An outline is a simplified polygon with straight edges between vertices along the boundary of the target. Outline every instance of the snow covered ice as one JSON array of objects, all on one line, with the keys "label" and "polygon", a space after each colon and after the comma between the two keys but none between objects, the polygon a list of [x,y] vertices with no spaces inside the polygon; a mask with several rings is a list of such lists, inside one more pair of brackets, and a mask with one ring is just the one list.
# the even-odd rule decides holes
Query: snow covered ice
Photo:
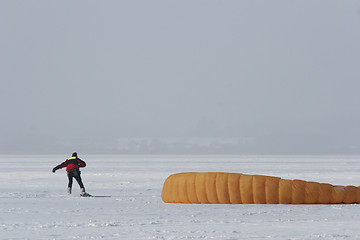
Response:
[{"label": "snow covered ice", "polygon": [[360,162],[358,157],[338,156],[334,157],[292,156],[162,156],[112,156],[80,155],[86,161],[87,167],[82,170],[82,176],[87,192],[94,195],[111,195],[111,198],[79,198],[80,189],[74,181],[72,197],[67,195],[67,179],[65,170],[59,170],[54,174],[50,170],[67,156],[2,156],[0,158],[0,239],[229,239],[360,239],[360,205],[203,205],[169,204],[163,203],[160,196],[164,181],[170,174],[187,171],[215,171],[276,176],[288,179],[298,179],[342,185],[360,185]]}]

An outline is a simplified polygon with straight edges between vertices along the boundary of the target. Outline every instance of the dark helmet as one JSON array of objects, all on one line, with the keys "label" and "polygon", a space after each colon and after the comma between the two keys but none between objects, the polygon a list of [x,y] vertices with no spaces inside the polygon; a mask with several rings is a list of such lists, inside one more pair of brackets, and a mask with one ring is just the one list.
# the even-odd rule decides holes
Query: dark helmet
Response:
[{"label": "dark helmet", "polygon": [[77,152],[74,152],[72,155],[72,157],[77,157]]}]

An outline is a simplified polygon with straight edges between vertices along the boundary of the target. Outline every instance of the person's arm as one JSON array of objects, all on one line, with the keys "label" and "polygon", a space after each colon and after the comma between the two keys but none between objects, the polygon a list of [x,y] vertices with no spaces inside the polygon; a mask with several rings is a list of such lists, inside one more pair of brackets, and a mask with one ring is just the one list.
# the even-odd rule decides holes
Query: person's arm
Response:
[{"label": "person's arm", "polygon": [[82,160],[78,158],[77,157],[77,161],[79,165],[79,167],[86,167],[86,163]]},{"label": "person's arm", "polygon": [[62,168],[67,166],[67,160],[62,163],[53,168],[52,172],[55,173],[55,171]]}]

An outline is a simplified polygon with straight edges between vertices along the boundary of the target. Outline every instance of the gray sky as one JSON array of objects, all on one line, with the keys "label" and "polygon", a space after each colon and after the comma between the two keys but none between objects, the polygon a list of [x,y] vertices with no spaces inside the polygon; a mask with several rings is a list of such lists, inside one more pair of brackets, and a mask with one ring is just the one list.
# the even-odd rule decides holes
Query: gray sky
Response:
[{"label": "gray sky", "polygon": [[20,1],[0,0],[0,106],[1,110],[0,131],[0,153],[60,153],[73,151],[99,153],[117,153],[116,146],[119,139],[140,138],[156,139],[187,138],[239,139],[238,153],[273,154],[360,154],[360,65],[360,1],[219,1]]}]

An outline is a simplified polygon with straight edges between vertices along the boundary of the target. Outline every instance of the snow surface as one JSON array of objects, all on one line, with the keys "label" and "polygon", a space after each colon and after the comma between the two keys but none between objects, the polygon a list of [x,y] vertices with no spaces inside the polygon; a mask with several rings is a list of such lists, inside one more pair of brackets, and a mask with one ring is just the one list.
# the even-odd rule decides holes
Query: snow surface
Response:
[{"label": "snow surface", "polygon": [[163,203],[160,197],[163,183],[170,174],[187,171],[209,171],[236,172],[248,174],[261,174],[282,177],[288,179],[298,179],[344,185],[360,185],[360,161],[355,157],[268,156],[112,156],[79,156],[87,162],[87,167],[82,170],[83,181],[88,192],[94,195],[111,195],[111,198],[79,198],[79,188],[75,180],[71,197],[66,195],[67,181],[65,170],[60,170],[53,174],[51,169],[64,160],[65,156],[52,156],[0,156],[0,239],[230,239],[360,239],[360,205],[202,205],[168,204]]}]

